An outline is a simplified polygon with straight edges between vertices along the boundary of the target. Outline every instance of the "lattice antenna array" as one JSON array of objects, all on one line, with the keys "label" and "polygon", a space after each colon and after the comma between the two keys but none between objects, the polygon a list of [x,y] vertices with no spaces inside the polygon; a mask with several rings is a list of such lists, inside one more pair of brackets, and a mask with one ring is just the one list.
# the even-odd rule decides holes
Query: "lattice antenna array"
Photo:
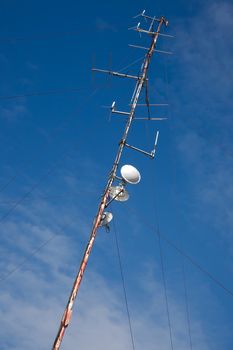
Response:
[{"label": "lattice antenna array", "polygon": [[[161,33],[161,28],[163,25],[167,26],[168,22],[164,17],[158,18],[147,16],[144,11],[136,17],[140,16],[150,22],[148,30],[140,28],[140,23],[133,29],[140,33],[151,36],[151,43],[149,48],[145,48],[147,51],[139,75],[131,75],[120,73],[113,71],[103,70],[94,68],[93,71],[103,72],[114,76],[132,79],[136,80],[135,88],[129,105],[130,110],[127,112],[117,110],[113,101],[111,108],[112,113],[123,115],[127,117],[125,128],[119,144],[118,150],[110,172],[108,178],[104,191],[101,198],[93,224],[89,239],[75,280],[63,315],[60,324],[59,329],[52,348],[54,350],[59,350],[66,330],[70,322],[74,304],[87,264],[90,254],[92,250],[98,229],[103,225],[109,230],[109,224],[112,219],[112,214],[105,210],[112,201],[123,201],[128,199],[129,195],[125,188],[127,184],[137,184],[140,180],[141,176],[137,169],[130,165],[124,165],[121,169],[121,177],[117,176],[117,172],[124,148],[126,147],[146,155],[153,159],[155,155],[159,132],[156,132],[153,150],[149,152],[142,150],[137,147],[129,145],[127,141],[128,134],[134,119],[146,119],[144,118],[135,118],[135,110],[138,104],[139,97],[143,87],[148,82],[147,74],[150,62],[153,55],[156,50],[157,41],[159,36],[171,37],[169,35]],[[160,120],[164,118],[150,118],[150,120]],[[114,182],[118,182],[118,186],[113,186]],[[157,22],[157,27],[154,31],[154,26]]]}]

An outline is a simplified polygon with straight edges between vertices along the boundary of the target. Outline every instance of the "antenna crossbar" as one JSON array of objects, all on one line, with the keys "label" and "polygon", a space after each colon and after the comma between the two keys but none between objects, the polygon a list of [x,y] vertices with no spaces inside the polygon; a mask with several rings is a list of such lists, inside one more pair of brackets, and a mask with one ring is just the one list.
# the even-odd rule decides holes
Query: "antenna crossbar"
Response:
[{"label": "antenna crossbar", "polygon": [[[150,108],[152,106],[168,106],[170,105],[165,103],[161,103],[159,104],[149,104]],[[137,106],[148,106],[148,104],[137,104]]]},{"label": "antenna crossbar", "polygon": [[134,79],[138,80],[141,78],[138,76],[130,75],[126,74],[113,71],[100,69],[94,68],[92,68],[92,71],[94,71],[102,73],[107,73],[107,74],[119,77]]},{"label": "antenna crossbar", "polygon": [[124,115],[130,115],[130,112],[119,111],[117,110],[112,110],[112,113]]},{"label": "antenna crossbar", "polygon": [[148,118],[147,116],[147,118],[143,117],[135,117],[134,120],[143,120],[154,121],[158,121],[167,120],[167,117],[152,117]]},{"label": "antenna crossbar", "polygon": [[156,31],[156,32],[148,30],[143,29],[139,27],[135,27],[137,28],[134,28],[134,30],[139,32],[144,33],[151,35],[158,35],[171,38],[173,38],[175,37],[169,34],[159,33],[161,32]]},{"label": "antenna crossbar", "polygon": [[152,159],[154,158],[157,144],[159,135],[159,131],[157,131],[155,137],[154,147],[152,151],[150,152],[145,151],[137,147],[130,145],[126,143],[125,142],[125,146],[129,148],[139,152],[150,157]]},{"label": "antenna crossbar", "polygon": [[153,158],[153,156],[152,152],[148,152],[141,149],[137,147],[129,145],[130,144],[125,143],[125,146],[128,148],[132,149],[148,156],[152,158]]},{"label": "antenna crossbar", "polygon": [[[170,55],[174,53],[170,51],[167,51],[155,49],[154,52],[162,53],[164,54],[168,54]],[[148,48],[136,45],[130,44],[129,45],[130,47],[144,49],[144,50],[148,50]]]},{"label": "antenna crossbar", "polygon": [[153,17],[143,14],[140,15],[143,17],[149,19],[153,21],[155,21],[159,22],[161,20],[158,18]]},{"label": "antenna crossbar", "polygon": [[[158,121],[167,120],[167,117],[149,117],[151,118],[145,117],[134,117],[134,120],[143,120],[154,121]],[[116,111],[111,112],[114,113],[125,115],[129,115],[131,113]]]}]

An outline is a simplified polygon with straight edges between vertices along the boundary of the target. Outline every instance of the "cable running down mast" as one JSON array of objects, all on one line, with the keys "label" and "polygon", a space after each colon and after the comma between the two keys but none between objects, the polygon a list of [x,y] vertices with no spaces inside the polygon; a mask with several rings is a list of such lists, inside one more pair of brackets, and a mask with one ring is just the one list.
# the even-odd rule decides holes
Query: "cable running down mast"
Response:
[{"label": "cable running down mast", "polygon": [[[156,133],[154,147],[151,152],[147,152],[136,147],[129,145],[126,141],[134,116],[140,94],[143,88],[148,81],[147,74],[150,62],[154,52],[159,35],[164,36],[170,36],[160,33],[162,25],[168,26],[168,21],[163,17],[159,18],[151,17],[146,15],[144,10],[139,16],[151,22],[148,30],[140,29],[140,23],[132,29],[140,33],[145,33],[151,36],[151,44],[145,56],[139,75],[135,76],[109,71],[97,69],[93,69],[93,71],[98,71],[125,78],[136,79],[136,85],[131,99],[129,112],[123,112],[115,110],[115,101],[112,105],[111,112],[126,115],[127,119],[123,135],[119,143],[119,147],[102,196],[93,224],[92,230],[77,274],[62,318],[57,335],[52,348],[54,350],[59,350],[66,330],[70,322],[74,304],[87,264],[91,252],[94,244],[98,228],[105,225],[108,229],[108,224],[112,218],[112,214],[104,211],[113,200],[123,201],[128,199],[128,194],[125,188],[126,184],[137,184],[140,180],[140,174],[137,169],[130,165],[126,165],[121,168],[121,172],[122,178],[117,176],[117,172],[122,154],[125,147],[132,149],[148,156],[153,159],[155,155],[156,147],[158,139],[158,132]],[[112,186],[114,181],[121,181],[117,186]],[[154,25],[157,21],[158,25],[154,31]],[[152,118],[148,120],[156,120],[160,118]]]}]

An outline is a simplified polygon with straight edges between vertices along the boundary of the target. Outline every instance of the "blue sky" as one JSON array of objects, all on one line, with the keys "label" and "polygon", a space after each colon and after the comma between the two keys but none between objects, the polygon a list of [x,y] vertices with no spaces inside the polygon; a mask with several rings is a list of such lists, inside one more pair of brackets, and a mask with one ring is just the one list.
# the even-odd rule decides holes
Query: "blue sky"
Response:
[{"label": "blue sky", "polygon": [[[133,88],[133,82],[91,73],[91,67],[121,69],[143,56],[143,51],[128,47],[128,44],[148,45],[148,38],[127,29],[138,22],[132,17],[144,9],[151,15],[165,15],[169,21],[167,32],[174,35],[175,39],[159,38],[158,48],[175,52],[170,56],[155,54],[150,70],[149,94],[151,103],[169,103],[169,107],[153,109],[150,114],[169,117],[167,121],[155,123],[134,122],[128,142],[150,151],[156,129],[161,132],[155,161],[126,149],[121,164],[133,164],[141,171],[142,179],[139,185],[129,187],[130,199],[125,203],[114,203],[112,207],[118,236],[136,350],[140,348],[167,350],[171,348],[165,300],[158,239],[155,228],[159,225],[161,234],[173,242],[232,291],[233,254],[232,117],[232,26],[233,7],[230,1],[142,1],[100,1],[92,3],[78,3],[74,1],[23,1],[3,0],[1,4],[0,65],[0,127],[1,157],[0,186],[1,241],[0,248],[0,308],[1,322],[0,337],[2,350],[39,350],[50,349],[89,235],[94,215],[124,127],[124,118],[113,116],[109,120],[109,111],[105,108],[115,100],[119,109],[127,110]],[[75,306],[72,321],[65,336],[61,349],[129,349],[131,345],[113,230],[109,234],[100,229]],[[224,291],[162,239],[162,247],[169,311],[174,349],[191,349],[188,331],[185,299],[184,272],[187,289],[192,348],[202,350],[232,349],[233,297]],[[76,88],[78,91],[10,99],[2,97],[66,89]],[[140,67],[139,62],[123,71],[136,74]],[[141,107],[137,115],[146,115]],[[32,252],[41,247],[33,257]]]}]

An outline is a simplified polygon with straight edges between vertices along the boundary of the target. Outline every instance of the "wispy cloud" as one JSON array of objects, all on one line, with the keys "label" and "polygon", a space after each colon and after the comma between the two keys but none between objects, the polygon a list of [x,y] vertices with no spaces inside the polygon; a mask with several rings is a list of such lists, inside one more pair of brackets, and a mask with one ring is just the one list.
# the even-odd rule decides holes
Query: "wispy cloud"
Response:
[{"label": "wispy cloud", "polygon": [[[54,205],[42,201],[38,201],[30,206],[20,205],[20,217],[9,219],[1,229],[1,276],[6,275],[26,257],[30,258],[28,262],[6,280],[1,282],[0,316],[3,321],[0,331],[1,343],[1,348],[5,350],[21,348],[25,350],[37,349],[42,350],[50,347],[54,339],[60,320],[82,253],[82,249],[85,245],[86,235],[82,235],[87,229],[88,224],[82,219],[70,207],[68,216],[62,203]],[[110,347],[114,350],[127,349],[131,346],[128,324],[122,291],[122,287],[112,280],[101,277],[94,265],[90,265],[83,281],[74,310],[73,318],[64,340],[63,349],[75,349],[80,347],[100,349]],[[164,350],[169,346],[168,330],[164,302],[163,288],[154,278],[155,273],[149,260],[144,261],[143,276],[138,276],[139,287],[146,299],[150,300],[150,311],[143,302],[130,301],[133,330],[137,347],[146,347],[150,350],[154,349],[156,340],[156,348]],[[174,342],[178,348],[182,350],[187,348],[187,341],[184,317],[184,313],[179,302],[173,295],[169,293],[169,303],[172,315],[176,315],[173,324],[173,332]],[[197,319],[193,319],[193,336],[195,344],[202,350],[208,350],[204,337],[204,332],[201,322]],[[52,236],[56,237],[34,256],[30,256],[33,249]],[[67,187],[73,188],[73,181],[68,181]],[[71,227],[75,227],[75,237],[72,233]],[[95,260],[100,258],[97,253]],[[80,235],[77,235],[77,227]]]},{"label": "wispy cloud", "polygon": [[[3,349],[18,349],[20,345],[23,349],[28,350],[33,347],[40,350],[50,347],[55,336],[72,281],[71,266],[76,262],[75,253],[70,240],[64,237],[46,249],[45,255],[38,254],[35,262],[16,274],[5,285],[2,293],[0,311],[3,322],[0,332]],[[63,344],[63,348],[71,350],[80,347],[100,349],[107,347],[114,349],[128,349],[131,344],[125,308],[120,288],[116,288],[106,281],[94,269],[90,269],[86,275],[75,306],[73,318]],[[132,322],[137,347],[143,346],[154,350],[156,338],[156,348],[164,350],[169,346],[169,341],[166,315],[164,311],[164,301],[160,286],[144,276],[143,285],[144,292],[149,298],[153,297],[150,311],[140,303],[140,308],[133,304]],[[178,303],[170,299],[171,310],[176,314],[176,321],[173,330],[174,343],[181,349],[187,349],[187,341],[182,312]],[[202,350],[208,349],[204,339],[201,324],[197,319],[193,325],[193,336],[195,344]]]},{"label": "wispy cloud", "polygon": [[186,163],[185,166],[193,169],[193,176],[190,180],[193,186],[192,195],[192,202],[195,207],[194,213],[199,213],[199,217],[203,217],[202,213],[205,212],[205,220],[232,237],[233,227],[232,215],[233,209],[232,168],[232,132],[233,124],[232,117],[233,103],[232,96],[233,92],[232,79],[233,68],[232,63],[233,46],[230,34],[233,30],[233,23],[230,19],[233,15],[233,5],[229,2],[215,2],[205,4],[203,11],[186,23],[186,31],[184,31],[184,23],[177,31],[178,36],[177,49],[180,69],[176,75],[177,79],[174,83],[174,109],[176,116],[176,124],[179,128],[178,139],[178,147],[181,156]]},{"label": "wispy cloud", "polygon": [[102,18],[98,17],[96,20],[96,26],[97,30],[102,31],[108,31],[117,32],[117,31],[116,27],[112,24],[108,22]]},{"label": "wispy cloud", "polygon": [[22,117],[28,114],[28,110],[26,106],[22,102],[20,103],[14,103],[6,107],[0,106],[0,118],[7,120],[9,122],[13,122]]},{"label": "wispy cloud", "polygon": [[0,62],[5,64],[8,63],[8,60],[5,54],[1,53],[0,54]]},{"label": "wispy cloud", "polygon": [[29,70],[33,71],[37,71],[39,69],[38,65],[29,61],[26,62],[26,66]]}]

